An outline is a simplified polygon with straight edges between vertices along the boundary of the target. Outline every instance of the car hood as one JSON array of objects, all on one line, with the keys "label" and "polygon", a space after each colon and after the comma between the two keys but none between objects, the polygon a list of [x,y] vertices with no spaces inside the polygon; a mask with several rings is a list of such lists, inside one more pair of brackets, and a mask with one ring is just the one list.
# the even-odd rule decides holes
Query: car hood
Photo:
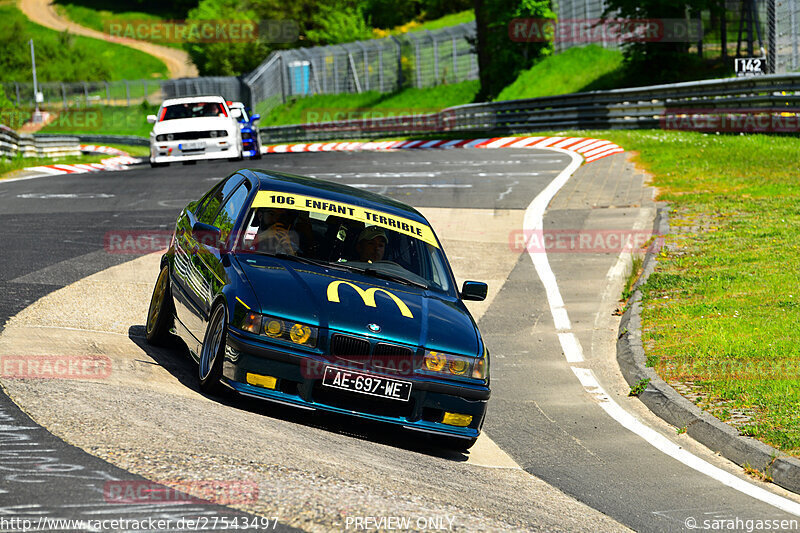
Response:
[{"label": "car hood", "polygon": [[[478,355],[479,343],[474,321],[461,302],[447,295],[352,272],[323,268],[265,256],[249,254],[238,259],[258,299],[262,313],[319,326],[330,330],[467,355]],[[381,328],[379,333],[370,332],[369,324],[376,324]]]},{"label": "car hood", "polygon": [[153,132],[156,134],[172,133],[190,131],[216,130],[223,129],[230,132],[234,124],[230,118],[224,117],[199,117],[195,118],[175,119],[158,122],[153,126]]}]

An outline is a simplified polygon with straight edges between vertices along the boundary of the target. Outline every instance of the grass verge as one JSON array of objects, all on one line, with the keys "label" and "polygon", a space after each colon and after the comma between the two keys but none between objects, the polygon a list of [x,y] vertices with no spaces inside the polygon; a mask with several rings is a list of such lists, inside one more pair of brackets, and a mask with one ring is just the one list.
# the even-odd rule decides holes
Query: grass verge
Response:
[{"label": "grass verge", "polygon": [[148,137],[153,126],[146,122],[146,115],[156,113],[158,106],[144,105],[127,107],[115,106],[105,106],[83,109],[62,110],[54,121],[43,128],[40,133],[87,134],[101,134],[132,135],[144,137]]},{"label": "grass verge", "polygon": [[604,90],[617,88],[623,86],[625,81],[622,53],[616,50],[607,50],[595,44],[583,47],[575,47],[546,58],[527,70],[521,73],[513,83],[503,89],[497,97],[497,101],[558,95],[593,90]]},{"label": "grass verge", "polygon": [[[292,100],[273,109],[261,120],[260,126],[272,126],[380,116],[435,112],[447,107],[469,103],[473,101],[479,89],[479,83],[475,80],[455,84],[443,85],[425,89],[408,88],[394,93],[382,93],[371,91],[355,94],[316,95]],[[257,112],[262,112],[257,105]]]},{"label": "grass verge", "polygon": [[638,132],[590,132],[638,152],[637,161],[652,173],[661,198],[670,204],[671,231],[654,273],[643,287],[643,340],[648,361],[668,383],[681,384],[700,396],[699,406],[745,433],[794,456],[800,455],[800,323],[800,188],[800,138],[757,135],[742,136],[642,131]]},{"label": "grass verge", "polygon": [[79,81],[166,78],[168,69],[163,62],[149,55],[125,46],[87,37],[58,32],[31,22],[14,5],[0,4],[0,48],[3,52],[0,56],[0,81],[29,81],[31,74],[29,39],[34,40],[37,62],[37,74],[39,82],[56,81]]}]

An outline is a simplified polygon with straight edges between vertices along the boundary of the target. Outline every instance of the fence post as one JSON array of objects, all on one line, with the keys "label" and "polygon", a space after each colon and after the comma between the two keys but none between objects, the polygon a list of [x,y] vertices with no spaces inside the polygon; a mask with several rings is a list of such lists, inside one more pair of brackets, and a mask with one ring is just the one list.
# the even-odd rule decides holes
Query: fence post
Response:
[{"label": "fence post", "polygon": [[383,49],[380,47],[378,56],[379,64],[379,92],[384,93],[384,84],[383,61]]},{"label": "fence post", "polygon": [[106,105],[110,105],[110,89],[109,84],[106,80],[105,82],[106,94]]},{"label": "fence post", "polygon": [[453,67],[453,71],[454,83],[458,83],[458,73],[457,40],[455,36],[452,39],[452,45]]},{"label": "fence post", "polygon": [[399,39],[395,36],[391,35],[390,37],[395,44],[397,53],[397,90],[402,89],[404,82],[402,67],[402,48]]},{"label": "fence post", "polygon": [[336,52],[332,53],[333,61],[333,74],[334,90],[334,94],[339,94],[338,69],[338,65]]},{"label": "fence post", "polygon": [[124,80],[125,83],[126,93],[127,106],[130,107],[130,88],[128,80]]},{"label": "fence post", "polygon": [[358,74],[355,65],[354,59],[351,53],[348,51],[348,63],[350,68],[352,72],[353,77],[357,93],[361,94],[362,90],[361,85],[359,81]]},{"label": "fence post", "polygon": [[20,107],[20,94],[19,83],[17,82],[15,82],[16,97],[17,107]]},{"label": "fence post", "polygon": [[63,82],[59,85],[61,85],[62,98],[63,104],[63,106],[66,110],[68,107],[67,99],[66,95],[66,91],[64,83]]},{"label": "fence post", "polygon": [[369,79],[368,58],[368,53],[366,47],[359,40],[355,44],[359,46],[362,51],[363,60],[364,78],[364,90],[368,91],[370,87]]},{"label": "fence post", "polygon": [[144,97],[143,102],[147,102],[148,100],[148,93],[147,84],[146,80],[142,80],[143,90]]},{"label": "fence post", "polygon": [[439,63],[438,44],[434,35],[427,29],[426,32],[430,38],[432,42],[433,46],[434,66],[434,77],[433,86],[439,85]]},{"label": "fence post", "polygon": [[767,69],[769,74],[775,74],[776,72],[777,47],[776,28],[777,23],[776,10],[776,5],[775,0],[767,0],[767,55]]},{"label": "fence post", "polygon": [[797,71],[800,57],[800,46],[797,23],[796,17],[797,15],[797,7],[796,0],[790,0],[789,8],[791,13],[792,40],[793,44],[792,49],[792,69]]},{"label": "fence post", "polygon": [[414,40],[415,50],[416,69],[417,77],[417,88],[422,88],[421,62],[420,48],[418,41]]},{"label": "fence post", "polygon": [[285,75],[285,63],[283,55],[279,56],[280,66],[280,80],[279,80],[281,88],[281,93],[282,103],[286,103]]}]

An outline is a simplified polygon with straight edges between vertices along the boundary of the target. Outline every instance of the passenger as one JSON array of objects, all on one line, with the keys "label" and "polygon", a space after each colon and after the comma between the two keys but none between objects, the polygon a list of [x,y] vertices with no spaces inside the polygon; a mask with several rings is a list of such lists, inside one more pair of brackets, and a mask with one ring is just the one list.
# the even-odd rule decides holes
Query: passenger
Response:
[{"label": "passenger", "polygon": [[296,212],[279,208],[265,208],[258,211],[259,222],[259,231],[254,241],[255,250],[268,253],[283,253],[295,256],[299,248],[299,235],[292,229],[296,218]]},{"label": "passenger", "polygon": [[373,263],[382,260],[384,256],[388,239],[384,230],[377,226],[368,226],[359,235],[356,245],[356,250],[360,261]]}]

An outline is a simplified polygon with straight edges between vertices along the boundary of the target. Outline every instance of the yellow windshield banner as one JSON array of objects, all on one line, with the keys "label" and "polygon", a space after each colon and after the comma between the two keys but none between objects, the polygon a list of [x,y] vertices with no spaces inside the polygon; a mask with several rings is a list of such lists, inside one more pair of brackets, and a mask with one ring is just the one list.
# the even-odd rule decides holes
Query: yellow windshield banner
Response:
[{"label": "yellow windshield banner", "polygon": [[431,228],[424,224],[402,217],[346,203],[333,201],[314,197],[275,191],[259,191],[252,205],[253,208],[279,208],[304,210],[317,213],[334,215],[362,222],[368,226],[375,225],[413,237],[438,248],[438,244]]}]

